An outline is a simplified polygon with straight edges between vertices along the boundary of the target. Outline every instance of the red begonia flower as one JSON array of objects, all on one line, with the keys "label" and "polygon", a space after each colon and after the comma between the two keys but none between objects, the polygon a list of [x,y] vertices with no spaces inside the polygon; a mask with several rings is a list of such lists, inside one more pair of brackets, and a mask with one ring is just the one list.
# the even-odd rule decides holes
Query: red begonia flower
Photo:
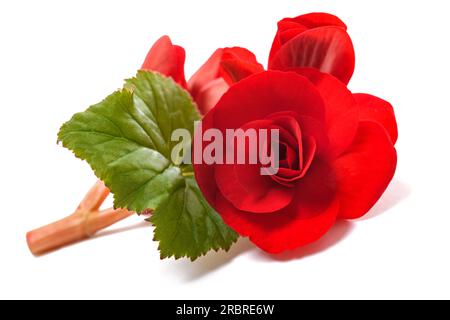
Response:
[{"label": "red begonia flower", "polygon": [[[269,253],[279,253],[316,241],[330,229],[337,218],[352,219],[360,217],[366,213],[382,195],[394,175],[396,164],[396,152],[394,145],[397,135],[394,114],[389,104],[380,99],[366,95],[354,95],[335,77],[309,68],[290,71],[267,71],[249,77],[230,87],[211,111],[207,113],[202,122],[202,130],[196,132],[195,141],[200,141],[202,152],[210,143],[202,140],[202,133],[211,128],[217,129],[226,137],[226,129],[279,129],[280,169],[275,175],[261,175],[262,164],[219,164],[194,163],[195,177],[206,199],[217,211],[228,225],[241,235],[247,237],[258,246]],[[246,154],[252,154],[251,146],[246,144]],[[233,152],[238,152],[236,143]]]},{"label": "red begonia flower", "polygon": [[285,18],[278,23],[278,30],[273,43],[269,58],[269,69],[283,70],[300,67],[308,67],[315,68],[322,72],[331,74],[347,85],[353,73],[355,64],[355,56],[352,42],[346,31],[347,27],[340,19],[335,16],[324,13],[312,13],[294,18]]}]

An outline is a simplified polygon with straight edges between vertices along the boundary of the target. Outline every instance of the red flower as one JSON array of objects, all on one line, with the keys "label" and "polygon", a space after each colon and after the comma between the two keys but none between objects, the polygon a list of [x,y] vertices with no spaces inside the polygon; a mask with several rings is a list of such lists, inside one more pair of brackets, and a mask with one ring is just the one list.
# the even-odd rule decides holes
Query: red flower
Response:
[{"label": "red flower", "polygon": [[[261,164],[195,164],[194,168],[197,181],[208,202],[214,207],[228,225],[243,236],[247,236],[258,246],[269,253],[277,253],[311,243],[317,240],[329,230],[337,218],[352,219],[363,216],[373,206],[383,193],[394,175],[396,167],[396,151],[394,146],[397,136],[395,117],[390,103],[369,95],[354,95],[337,78],[310,68],[286,72],[269,71],[250,76],[231,87],[202,121],[203,131],[214,127],[225,135],[225,129],[252,128],[278,129],[280,133],[280,169],[275,176],[260,175]],[[202,149],[210,143],[203,141]],[[194,138],[199,140],[199,131]]]},{"label": "red flower", "polygon": [[226,92],[230,85],[254,73],[264,71],[263,66],[257,62],[254,54],[246,49],[238,47],[217,49],[204,65],[192,76],[188,83],[186,83],[184,72],[185,54],[185,50],[181,47],[173,44],[168,36],[163,36],[156,42],[150,50],[141,68],[145,70],[157,71],[167,76],[171,77],[178,83],[189,91],[196,102],[201,113],[205,114],[215,105],[222,95]]},{"label": "red flower", "polygon": [[[280,20],[269,58],[269,71],[265,72],[252,53],[242,48],[219,48],[186,84],[184,74],[184,49],[173,45],[168,37],[161,38],[151,50],[142,68],[160,72],[171,77],[190,92],[202,113],[206,114],[202,122],[203,131],[213,128],[217,129],[226,137],[226,129],[278,129],[280,133],[280,168],[275,176],[260,175],[263,164],[194,164],[196,179],[206,199],[219,213],[228,225],[243,236],[247,236],[258,246],[269,253],[277,253],[314,242],[326,233],[337,219],[356,219],[366,214],[382,195],[395,173],[397,156],[394,146],[397,139],[397,127],[393,108],[388,102],[368,94],[352,94],[346,87],[354,71],[354,49],[343,22],[335,16],[323,13],[315,13]],[[202,141],[202,151],[210,144]],[[246,144],[247,154],[254,151]],[[195,139],[201,139],[197,131]]]},{"label": "red flower", "polygon": [[355,64],[355,57],[352,42],[346,31],[347,27],[340,19],[335,16],[324,13],[312,13],[292,18],[286,18],[278,22],[278,30],[273,43],[269,59],[269,69],[282,70],[299,67],[311,67],[332,75],[336,77],[346,84],[349,82],[353,73]]}]

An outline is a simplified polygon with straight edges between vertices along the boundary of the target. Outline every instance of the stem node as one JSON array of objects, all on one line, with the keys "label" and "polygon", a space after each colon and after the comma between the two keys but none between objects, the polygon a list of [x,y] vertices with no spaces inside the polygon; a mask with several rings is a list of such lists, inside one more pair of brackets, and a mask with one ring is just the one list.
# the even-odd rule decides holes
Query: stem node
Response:
[{"label": "stem node", "polygon": [[28,246],[31,252],[35,255],[41,255],[65,246],[88,238],[92,236],[97,232],[109,226],[134,214],[126,209],[112,209],[100,210],[100,207],[109,194],[109,190],[102,181],[97,181],[97,183],[91,188],[74,213],[60,220],[27,233],[26,237]]}]

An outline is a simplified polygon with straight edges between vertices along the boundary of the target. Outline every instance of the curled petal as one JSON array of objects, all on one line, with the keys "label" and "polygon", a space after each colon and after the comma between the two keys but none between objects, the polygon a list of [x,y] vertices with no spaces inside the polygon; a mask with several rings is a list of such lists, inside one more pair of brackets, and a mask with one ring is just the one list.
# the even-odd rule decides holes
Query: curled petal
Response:
[{"label": "curled petal", "polygon": [[[217,101],[216,99],[209,99],[211,86],[212,81],[217,85],[220,81],[220,87],[223,95],[224,84],[227,84],[226,88],[235,83],[253,74],[264,70],[262,66],[258,63],[254,54],[245,48],[235,47],[230,48],[225,48],[217,49],[207,61],[191,78],[188,83],[188,89],[198,105],[201,112],[205,114],[213,107]],[[214,95],[215,97],[219,91],[215,90]],[[208,98],[203,97],[208,93]]]},{"label": "curled petal", "polygon": [[329,140],[328,157],[335,158],[344,152],[352,142],[358,128],[359,122],[359,110],[358,105],[353,95],[341,81],[331,75],[323,73],[313,68],[295,68],[294,71],[308,78],[316,87],[323,97],[325,104],[325,114]]},{"label": "curled petal", "polygon": [[394,175],[396,168],[397,158],[396,151],[389,136],[382,126],[375,122],[369,121],[361,121],[358,131],[352,144],[345,154],[336,160],[333,165],[336,174],[338,193],[340,201],[340,208],[339,217],[346,219],[355,219],[360,217],[367,213],[383,194]]},{"label": "curled petal", "polygon": [[264,67],[258,62],[255,55],[250,51],[244,48],[238,47],[232,47],[230,48],[224,48],[221,63],[221,67],[220,74],[230,85],[235,83],[251,75],[264,71]]},{"label": "curled petal", "polygon": [[284,44],[278,50],[269,61],[269,69],[284,70],[295,68],[311,67],[317,69],[322,72],[331,74],[346,84],[350,81],[355,65],[355,55],[352,42],[344,28],[331,26],[311,29],[301,33]]},{"label": "curled petal", "polygon": [[[235,158],[238,153],[244,151],[239,147],[244,147],[246,160],[244,164],[237,164],[235,160],[233,164],[217,164],[215,167],[215,179],[221,194],[237,208],[243,211],[255,213],[267,213],[277,211],[285,207],[291,202],[293,195],[293,189],[274,181],[271,176],[261,174],[262,165],[260,163],[258,157],[259,152],[258,147],[261,142],[250,145],[251,142],[245,140],[245,144],[240,144],[235,141],[234,146],[234,152]],[[272,120],[256,120],[242,127],[243,132],[251,128],[257,132],[261,129],[273,129]],[[253,154],[255,162],[251,163],[250,159]]]},{"label": "curled petal", "polygon": [[398,137],[398,131],[397,124],[394,112],[392,105],[388,102],[377,97],[367,94],[354,94],[354,97],[359,106],[359,116],[361,120],[369,120],[377,122],[385,128],[389,134],[391,138],[393,144],[395,145]]},{"label": "curled petal", "polygon": [[261,166],[255,165],[228,165],[224,164],[216,167],[215,174],[216,181],[222,195],[236,208],[243,211],[251,213],[272,213],[286,207],[292,200],[294,190],[274,181],[270,176],[262,176],[260,173]]},{"label": "curled petal", "polygon": [[339,202],[335,197],[332,173],[329,167],[323,163],[315,162],[312,166],[309,174],[299,181],[292,203],[284,209],[271,214],[253,214],[240,211],[230,204],[224,197],[219,194],[216,208],[227,224],[241,235],[249,237],[251,241],[266,252],[274,254],[306,245],[318,240],[331,228],[335,221],[339,208]]}]

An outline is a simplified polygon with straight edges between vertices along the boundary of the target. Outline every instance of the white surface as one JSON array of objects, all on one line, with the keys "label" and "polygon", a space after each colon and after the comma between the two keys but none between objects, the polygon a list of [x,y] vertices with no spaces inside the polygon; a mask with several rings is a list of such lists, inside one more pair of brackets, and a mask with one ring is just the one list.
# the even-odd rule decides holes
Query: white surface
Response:
[{"label": "white surface", "polygon": [[[358,0],[310,1],[108,1],[19,1],[0,1],[0,37],[1,143],[0,298],[387,298],[450,298],[450,217],[449,202],[450,154],[448,149],[450,107],[448,96],[449,57],[448,24],[449,1],[362,1]],[[55,143],[59,126],[73,114],[99,101],[122,84],[122,79],[132,76],[143,60],[151,44],[161,35],[168,34],[187,50],[187,74],[191,74],[217,47],[234,45],[247,46],[265,64],[278,19],[313,11],[326,11],[337,14],[348,24],[357,52],[357,66],[350,88],[355,92],[368,92],[388,99],[395,106],[400,130],[398,171],[390,188],[371,214],[361,221],[341,223],[319,243],[280,258],[272,258],[262,253],[246,240],[240,240],[229,253],[211,254],[194,263],[170,260],[160,261],[156,244],[152,240],[152,229],[135,217],[116,226],[105,235],[36,259],[28,252],[24,232],[69,214],[95,179],[88,166]]]}]

